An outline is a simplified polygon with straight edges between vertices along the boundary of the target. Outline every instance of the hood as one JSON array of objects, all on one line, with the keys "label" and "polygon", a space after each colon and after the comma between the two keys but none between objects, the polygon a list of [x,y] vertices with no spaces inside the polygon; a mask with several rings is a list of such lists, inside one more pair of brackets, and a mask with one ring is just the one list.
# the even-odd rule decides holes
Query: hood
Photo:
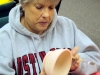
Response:
[{"label": "hood", "polygon": [[[21,24],[20,19],[20,9],[21,5],[20,4],[11,9],[10,13],[9,14],[9,22],[12,28],[19,33],[25,35],[31,36],[32,35],[36,36],[38,34],[33,33],[28,30]],[[41,35],[39,36],[44,36],[46,33],[52,31],[52,30],[55,26],[57,21],[57,14],[56,9],[53,17],[53,20],[49,28]]]}]

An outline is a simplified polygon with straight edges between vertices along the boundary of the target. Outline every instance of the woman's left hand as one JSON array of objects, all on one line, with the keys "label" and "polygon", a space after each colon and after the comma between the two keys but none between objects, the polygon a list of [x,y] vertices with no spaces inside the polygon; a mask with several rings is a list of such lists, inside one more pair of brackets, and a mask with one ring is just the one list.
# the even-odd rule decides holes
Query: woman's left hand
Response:
[{"label": "woman's left hand", "polygon": [[72,54],[72,64],[70,70],[74,71],[79,67],[81,60],[80,62],[80,57],[78,53],[77,55],[77,53],[79,49],[77,46],[75,47],[73,47],[75,48],[71,50]]}]

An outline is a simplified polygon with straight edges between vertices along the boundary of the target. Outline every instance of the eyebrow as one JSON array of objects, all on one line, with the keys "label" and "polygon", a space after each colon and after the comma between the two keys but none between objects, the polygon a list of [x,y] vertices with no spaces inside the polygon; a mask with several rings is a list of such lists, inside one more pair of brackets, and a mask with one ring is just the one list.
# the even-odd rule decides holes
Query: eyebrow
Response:
[{"label": "eyebrow", "polygon": [[44,5],[41,3],[34,3],[34,5]]},{"label": "eyebrow", "polygon": [[[44,2],[43,4],[38,2],[36,3],[32,3],[35,5],[39,4],[40,5],[44,5]],[[54,6],[53,2],[52,4],[48,5],[51,6],[53,5]]]}]

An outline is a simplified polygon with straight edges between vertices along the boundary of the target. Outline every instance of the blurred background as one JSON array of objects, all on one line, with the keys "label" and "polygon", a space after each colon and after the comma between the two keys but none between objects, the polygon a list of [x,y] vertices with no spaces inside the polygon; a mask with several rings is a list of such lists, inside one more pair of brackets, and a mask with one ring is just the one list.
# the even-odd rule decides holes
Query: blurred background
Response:
[{"label": "blurred background", "polygon": [[100,0],[62,0],[61,5],[59,9],[59,10],[58,14],[64,16],[65,16],[73,20],[76,24],[78,28],[82,31],[96,43],[99,48],[100,48]]}]

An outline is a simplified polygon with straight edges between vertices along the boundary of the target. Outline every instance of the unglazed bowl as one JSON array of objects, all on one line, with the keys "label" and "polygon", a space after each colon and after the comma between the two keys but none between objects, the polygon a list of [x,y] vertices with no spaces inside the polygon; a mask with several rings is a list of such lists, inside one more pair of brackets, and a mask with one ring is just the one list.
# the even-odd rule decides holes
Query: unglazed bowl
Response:
[{"label": "unglazed bowl", "polygon": [[65,49],[58,49],[54,51],[49,51],[44,58],[43,63],[43,68],[46,74],[47,75],[67,75],[70,69],[72,61],[72,55],[70,51],[71,50]]}]

